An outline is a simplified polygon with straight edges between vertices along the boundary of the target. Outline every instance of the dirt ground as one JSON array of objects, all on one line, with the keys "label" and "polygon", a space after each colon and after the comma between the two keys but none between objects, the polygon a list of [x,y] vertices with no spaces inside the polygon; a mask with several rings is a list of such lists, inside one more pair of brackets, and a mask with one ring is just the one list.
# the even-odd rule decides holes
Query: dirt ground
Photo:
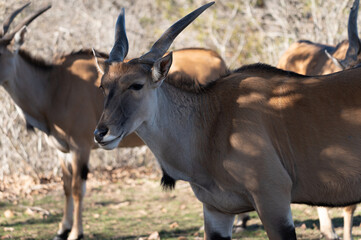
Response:
[{"label": "dirt ground", "polygon": [[[203,235],[203,217],[201,204],[194,196],[187,182],[177,182],[175,191],[163,191],[159,185],[161,173],[154,168],[144,167],[137,168],[122,168],[106,171],[92,172],[87,183],[87,192],[84,205],[84,222],[86,239],[133,239],[137,240],[154,239],[174,239],[181,240],[190,239],[201,240]],[[6,194],[0,195],[0,239],[50,239],[54,236],[62,215],[63,194],[59,179],[44,180],[41,184],[31,185],[28,178],[12,177],[13,181],[6,186]],[[295,222],[298,239],[321,239],[316,208],[303,205],[292,205],[293,216]],[[246,228],[234,234],[233,239],[267,239],[266,234],[256,213],[252,212]],[[343,222],[341,209],[333,209],[331,213],[336,231],[341,237]],[[354,239],[361,239],[361,209],[356,209],[353,232]]]}]

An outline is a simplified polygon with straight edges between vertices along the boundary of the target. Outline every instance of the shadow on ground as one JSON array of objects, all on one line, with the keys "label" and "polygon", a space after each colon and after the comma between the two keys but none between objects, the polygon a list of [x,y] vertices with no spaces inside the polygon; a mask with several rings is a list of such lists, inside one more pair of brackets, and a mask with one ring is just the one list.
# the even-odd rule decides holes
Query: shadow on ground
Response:
[{"label": "shadow on ground", "polygon": [[[161,239],[177,238],[183,236],[189,237],[190,236],[194,236],[192,235],[200,229],[196,228],[192,227],[194,228],[180,229],[176,229],[171,231],[167,231],[163,230],[159,232],[159,235]],[[117,236],[110,236],[106,234],[96,233],[94,234],[86,235],[87,239],[100,239],[105,240],[109,239],[116,240],[132,240],[141,238],[145,238],[149,237],[149,233],[148,235],[137,235]]]},{"label": "shadow on ground", "polygon": [[[295,226],[300,226],[304,224],[306,225],[306,228],[314,229],[316,225],[318,229],[320,227],[318,219],[307,219],[309,220],[301,221],[294,220]],[[341,227],[342,229],[343,225],[343,218],[341,217],[337,217],[339,218],[332,218],[332,222],[335,228]],[[361,223],[361,216],[354,216],[353,221],[353,226],[355,227],[359,227]]]},{"label": "shadow on ground", "polygon": [[45,218],[42,219],[38,218],[29,219],[17,221],[13,221],[10,223],[1,223],[0,226],[3,227],[10,227],[27,226],[35,225],[40,224],[50,224],[54,223],[59,222],[61,221],[62,215],[60,214],[56,214],[54,215],[50,215]]}]

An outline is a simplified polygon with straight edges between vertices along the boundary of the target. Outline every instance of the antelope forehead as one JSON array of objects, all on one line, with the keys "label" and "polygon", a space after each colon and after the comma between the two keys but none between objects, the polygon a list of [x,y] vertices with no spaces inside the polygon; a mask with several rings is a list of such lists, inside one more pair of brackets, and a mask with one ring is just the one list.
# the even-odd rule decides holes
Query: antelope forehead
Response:
[{"label": "antelope forehead", "polygon": [[102,82],[102,86],[106,88],[109,87],[113,87],[119,85],[128,85],[133,83],[136,82],[143,84],[145,83],[145,79],[146,79],[145,75],[144,75],[137,73],[123,73],[115,74],[117,73],[113,73],[112,74],[108,74],[108,75],[103,77]]},{"label": "antelope forehead", "polygon": [[108,68],[105,75],[107,76],[107,79],[116,79],[118,78],[126,72],[123,66],[122,67],[122,63],[114,62],[116,63],[110,63],[112,64],[108,65]]},{"label": "antelope forehead", "polygon": [[138,73],[136,72],[134,73],[128,73],[122,76],[120,81],[121,81],[122,84],[131,84],[135,82],[139,83],[140,84],[144,84],[146,80],[146,74],[142,73]]}]

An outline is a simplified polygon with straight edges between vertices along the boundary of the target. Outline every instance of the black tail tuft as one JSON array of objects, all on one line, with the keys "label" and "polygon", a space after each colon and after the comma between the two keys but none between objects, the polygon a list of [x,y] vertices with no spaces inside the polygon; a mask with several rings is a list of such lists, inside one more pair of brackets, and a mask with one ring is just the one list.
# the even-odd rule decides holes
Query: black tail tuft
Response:
[{"label": "black tail tuft", "polygon": [[176,183],[175,179],[174,179],[167,174],[164,169],[162,169],[163,175],[163,176],[161,180],[161,185],[163,189],[163,190],[168,191],[168,190],[170,191],[175,189],[175,185]]}]

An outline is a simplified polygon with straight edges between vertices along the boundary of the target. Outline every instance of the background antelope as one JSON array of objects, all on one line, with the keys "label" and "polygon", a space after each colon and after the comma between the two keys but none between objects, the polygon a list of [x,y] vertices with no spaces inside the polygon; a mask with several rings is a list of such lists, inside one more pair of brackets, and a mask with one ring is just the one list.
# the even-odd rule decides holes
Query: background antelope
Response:
[{"label": "background antelope", "polygon": [[289,49],[282,55],[278,63],[277,67],[287,70],[293,71],[301,74],[314,75],[327,74],[351,68],[359,64],[359,56],[361,47],[361,43],[358,37],[357,24],[357,18],[359,6],[359,0],[355,0],[352,7],[349,15],[348,28],[348,40],[345,40],[334,46],[327,45],[304,40],[299,41],[291,45]]},{"label": "background antelope", "polygon": [[290,203],[301,203],[313,205],[336,206],[350,205],[361,201],[361,191],[359,186],[361,182],[361,124],[360,120],[361,96],[360,67],[325,76],[308,77],[262,64],[257,64],[245,66],[205,86],[199,86],[196,80],[190,79],[180,82],[167,75],[172,63],[172,53],[162,57],[178,34],[200,14],[213,3],[209,3],[187,15],[168,29],[152,47],[149,52],[129,62],[123,62],[128,52],[128,44],[125,31],[123,10],[118,19],[115,42],[107,63],[101,83],[106,97],[103,113],[94,133],[96,140],[104,149],[114,149],[125,136],[135,131],[151,149],[173,185],[176,180],[188,181],[198,199],[203,203],[206,239],[230,239],[234,214],[253,210],[257,211],[270,239],[296,239]]},{"label": "background antelope", "polygon": [[[24,114],[28,129],[36,128],[47,134],[50,142],[59,150],[66,153],[71,153],[72,157],[71,161],[62,160],[63,182],[64,192],[66,197],[63,218],[57,236],[53,239],[79,239],[83,237],[82,214],[83,199],[85,192],[85,184],[88,172],[88,165],[90,150],[98,146],[94,144],[92,131],[95,127],[102,111],[104,98],[99,87],[101,75],[98,71],[91,51],[85,50],[56,58],[52,64],[48,64],[41,59],[35,59],[27,52],[19,48],[24,41],[25,26],[42,13],[51,7],[49,6],[41,9],[16,26],[11,33],[7,32],[10,22],[29,4],[26,4],[12,13],[3,24],[4,31],[0,40],[0,63],[1,67],[0,76],[1,83]],[[202,85],[213,81],[221,76],[226,75],[228,70],[222,58],[216,53],[210,50],[202,49],[183,49],[175,52],[175,64],[170,72],[178,79],[187,78],[199,78]],[[145,144],[134,134],[130,134],[118,147],[130,147],[139,146]],[[103,58],[107,58],[107,55],[99,54]],[[103,61],[100,57],[99,62]]]},{"label": "background antelope", "polygon": [[[334,46],[325,45],[308,41],[300,41],[293,44],[284,54],[281,58],[277,66],[277,67],[282,69],[296,72],[300,74],[309,75],[323,75],[351,68],[359,64],[360,60],[359,56],[361,43],[358,37],[357,24],[357,18],[359,6],[359,0],[355,0],[350,12],[348,24],[348,39]],[[330,216],[326,208],[321,207],[317,208],[320,221],[320,229],[323,235],[328,239],[338,239],[338,237],[334,230]],[[344,208],[344,230],[343,239],[348,240],[352,239],[353,214],[356,208],[356,205],[352,205]]]}]

